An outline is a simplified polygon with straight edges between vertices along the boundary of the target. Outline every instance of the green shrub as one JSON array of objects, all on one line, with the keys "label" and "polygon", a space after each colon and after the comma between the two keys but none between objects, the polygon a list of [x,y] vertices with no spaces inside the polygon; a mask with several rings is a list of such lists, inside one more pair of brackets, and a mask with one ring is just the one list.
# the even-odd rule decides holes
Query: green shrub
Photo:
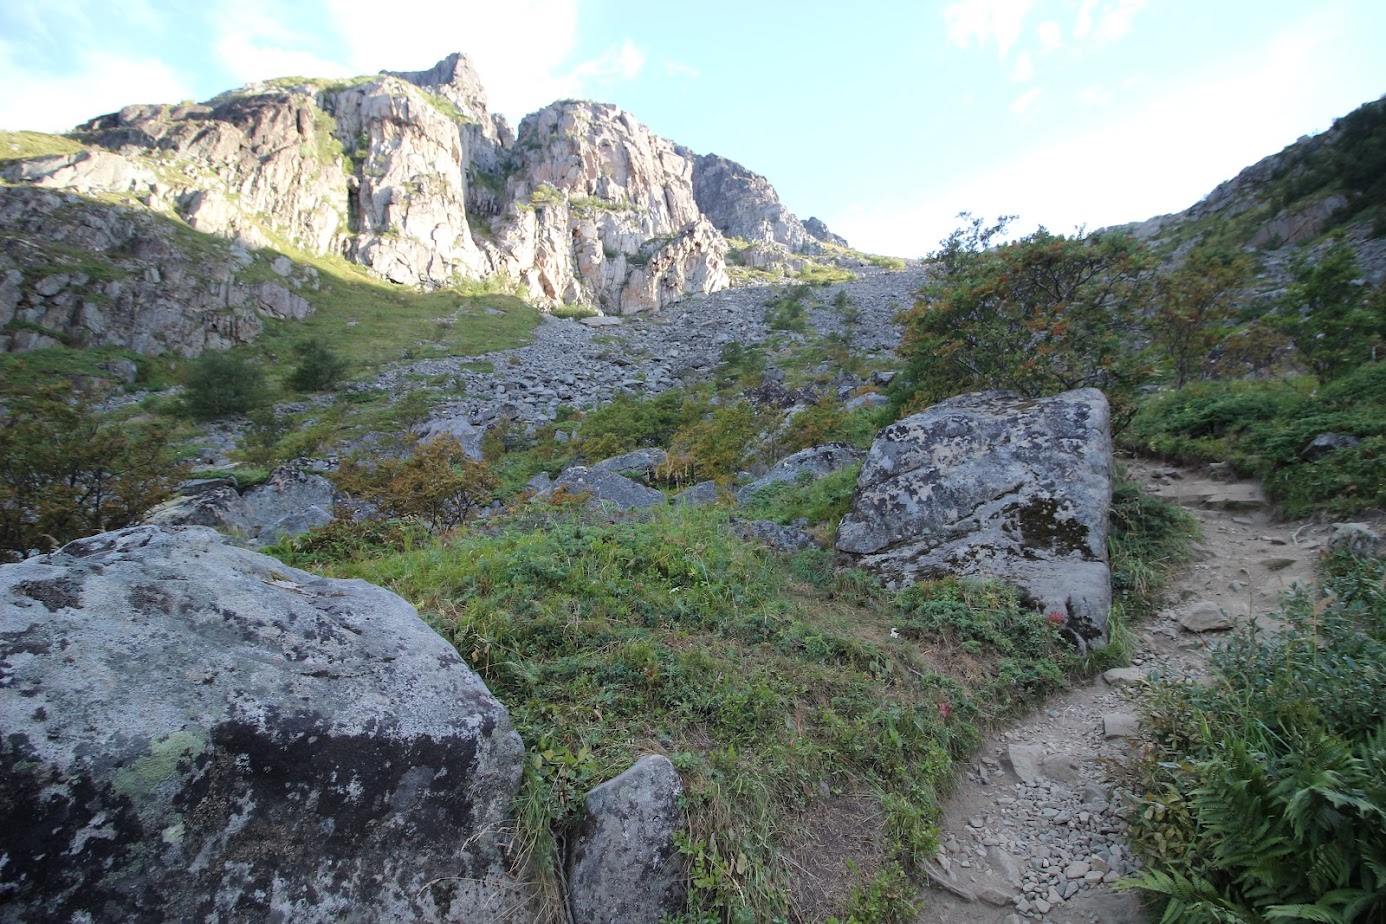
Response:
[{"label": "green shrub", "polygon": [[297,345],[294,351],[298,358],[298,362],[288,379],[288,385],[301,392],[315,392],[331,390],[337,386],[347,372],[347,361],[319,339],[310,339]]},{"label": "green shrub", "polygon": [[262,370],[239,353],[228,351],[207,350],[190,364],[185,380],[184,409],[194,418],[205,420],[246,413],[267,401],[268,394]]},{"label": "green shrub", "polygon": [[1137,796],[1129,813],[1131,841],[1144,856],[1148,866],[1129,883],[1168,897],[1163,922],[1288,920],[1375,923],[1386,915],[1386,628],[1383,563],[1337,554],[1325,558],[1317,589],[1290,596],[1284,605],[1285,630],[1271,637],[1249,627],[1214,655],[1215,682],[1208,685],[1168,684],[1157,689],[1147,704],[1147,749],[1128,770],[1125,782]]},{"label": "green shrub", "polygon": [[22,558],[31,549],[49,551],[78,537],[129,525],[170,493],[185,471],[168,453],[169,431],[158,425],[135,425],[102,418],[92,407],[94,396],[81,394],[69,384],[12,388],[0,404],[0,561]]},{"label": "green shrub", "polygon": [[[1315,391],[1313,379],[1199,382],[1179,391],[1158,393],[1144,400],[1121,441],[1131,448],[1183,463],[1230,462],[1240,474],[1258,477],[1287,515],[1300,516],[1316,511],[1345,514],[1386,506],[1386,363],[1366,364]],[[1316,436],[1329,431],[1359,438],[1360,446],[1336,450],[1318,459],[1307,458],[1303,451]]]},{"label": "green shrub", "polygon": [[455,438],[443,437],[424,443],[404,458],[380,458],[368,463],[355,457],[344,461],[336,475],[337,484],[348,493],[369,501],[390,517],[418,519],[434,531],[448,530],[465,524],[475,512],[491,500],[500,483],[485,463],[472,459]]},{"label": "green shrub", "polygon": [[802,483],[780,482],[757,491],[741,508],[747,516],[770,520],[786,526],[799,519],[807,519],[811,526],[819,527],[829,539],[849,507],[860,469],[858,464],[837,470],[819,479],[809,479]]},{"label": "green shrub", "polygon": [[735,476],[751,453],[766,424],[764,414],[745,400],[715,407],[707,417],[685,425],[672,435],[668,449],[668,458],[658,473],[671,482],[688,483],[710,479],[725,483]]},{"label": "green shrub", "polygon": [[666,446],[677,430],[700,418],[708,407],[705,399],[696,394],[670,390],[650,398],[619,396],[607,404],[586,412],[577,424],[575,449],[590,461],[598,461],[639,448]]}]

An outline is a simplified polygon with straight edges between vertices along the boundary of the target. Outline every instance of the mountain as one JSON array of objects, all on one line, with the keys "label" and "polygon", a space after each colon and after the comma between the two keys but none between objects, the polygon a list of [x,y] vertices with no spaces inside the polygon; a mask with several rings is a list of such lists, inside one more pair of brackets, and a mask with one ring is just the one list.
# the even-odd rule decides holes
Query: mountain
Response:
[{"label": "mountain", "polygon": [[23,351],[57,343],[126,346],[147,354],[170,350],[187,355],[255,338],[267,317],[301,317],[311,311],[322,259],[344,260],[389,283],[438,289],[465,280],[505,281],[536,305],[582,305],[610,315],[655,311],[689,294],[714,292],[729,285],[727,235],[745,239],[776,254],[812,253],[844,243],[815,220],[812,233],[783,206],[768,181],[732,161],[695,153],[658,136],[616,106],[567,99],[525,117],[516,131],[488,108],[485,91],[465,55],[453,54],[426,71],[392,72],[340,81],[287,78],[248,85],[201,104],[137,105],[91,120],[64,137],[18,133],[0,158],[0,351]]},{"label": "mountain", "polygon": [[1290,257],[1306,245],[1312,249],[1329,233],[1341,233],[1354,246],[1365,280],[1374,285],[1386,280],[1386,97],[1366,103],[1337,121],[1326,132],[1303,138],[1241,171],[1184,211],[1125,226],[1135,235],[1176,258],[1196,245],[1203,244],[1257,253],[1269,284],[1282,283]]}]

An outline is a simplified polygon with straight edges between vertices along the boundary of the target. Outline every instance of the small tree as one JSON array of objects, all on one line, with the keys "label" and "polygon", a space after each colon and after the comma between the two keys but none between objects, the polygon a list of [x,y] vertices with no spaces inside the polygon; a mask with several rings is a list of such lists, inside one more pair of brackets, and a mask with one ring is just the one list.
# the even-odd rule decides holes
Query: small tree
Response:
[{"label": "small tree", "polygon": [[238,353],[208,350],[199,356],[189,368],[185,382],[184,408],[192,417],[204,420],[250,412],[266,400],[267,392],[262,370]]},{"label": "small tree", "polygon": [[1286,294],[1277,324],[1294,342],[1296,349],[1313,372],[1325,382],[1375,358],[1386,332],[1386,318],[1383,314],[1383,299],[1363,283],[1354,250],[1339,236],[1318,260],[1296,259],[1289,268],[1293,281]]},{"label": "small tree", "polygon": [[314,392],[330,390],[336,387],[347,372],[347,362],[319,340],[311,339],[298,344],[294,350],[300,360],[287,381],[291,387],[302,392]]},{"label": "small tree", "polygon": [[1181,388],[1201,371],[1211,352],[1228,334],[1228,326],[1241,300],[1245,282],[1250,272],[1250,262],[1246,257],[1196,250],[1180,268],[1159,277],[1155,283],[1155,305],[1148,321],[1152,344],[1168,363],[1175,378],[1176,388]]},{"label": "small tree", "polygon": [[350,459],[343,463],[337,475],[338,485],[345,491],[375,504],[386,516],[419,519],[436,532],[465,524],[475,512],[490,501],[500,482],[484,462],[472,459],[455,438],[441,437],[420,445],[408,457],[379,459],[369,464],[359,459]]},{"label": "small tree", "polygon": [[69,385],[52,385],[7,393],[0,409],[0,560],[22,557],[30,549],[54,547],[85,535],[126,526],[168,495],[184,471],[167,453],[168,432],[165,427],[118,424],[104,420],[91,406],[88,398]]},{"label": "small tree", "polygon": [[1133,390],[1146,372],[1135,350],[1138,309],[1146,304],[1152,258],[1134,238],[1123,234],[1090,234],[1067,238],[1042,229],[1013,243],[995,245],[1011,219],[1003,216],[993,227],[964,214],[969,223],[952,234],[933,257],[933,278],[921,291],[914,307],[900,314],[906,331],[899,351],[908,363],[903,377],[909,404],[917,406],[976,389],[999,388],[1034,397],[1080,387],[1099,387],[1107,393],[1118,422],[1129,416]]}]

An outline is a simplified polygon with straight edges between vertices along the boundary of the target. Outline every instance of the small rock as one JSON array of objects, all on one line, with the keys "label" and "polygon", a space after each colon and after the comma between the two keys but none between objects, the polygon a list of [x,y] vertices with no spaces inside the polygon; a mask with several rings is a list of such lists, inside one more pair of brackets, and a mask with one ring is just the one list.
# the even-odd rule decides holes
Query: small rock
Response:
[{"label": "small rock", "polygon": [[1111,713],[1103,715],[1104,736],[1109,739],[1116,738],[1131,738],[1137,735],[1139,727],[1139,719],[1135,716],[1128,713]]},{"label": "small rock", "polygon": [[1208,601],[1195,602],[1174,612],[1179,625],[1186,631],[1196,633],[1230,630],[1235,625],[1234,620],[1226,611],[1215,603]]},{"label": "small rock", "polygon": [[1127,667],[1123,668],[1114,668],[1104,672],[1103,677],[1110,686],[1125,686],[1138,685],[1146,681],[1146,672],[1136,667]]}]

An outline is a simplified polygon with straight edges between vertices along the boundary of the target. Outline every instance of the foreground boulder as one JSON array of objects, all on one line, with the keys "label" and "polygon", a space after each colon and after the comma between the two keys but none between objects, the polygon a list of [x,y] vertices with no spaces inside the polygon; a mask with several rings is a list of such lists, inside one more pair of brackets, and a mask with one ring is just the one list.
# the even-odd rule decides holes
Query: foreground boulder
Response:
[{"label": "foreground boulder", "polygon": [[996,578],[1016,585],[1028,601],[1050,613],[1059,612],[1081,646],[1101,643],[1110,607],[1110,579],[1106,545],[1111,492],[1111,440],[1107,400],[1098,390],[1082,389],[1043,399],[1024,400],[1002,392],[983,392],[950,399],[884,429],[877,437],[863,465],[851,508],[838,530],[837,549],[897,587],[949,574]]},{"label": "foreground boulder", "polygon": [[0,919],[46,921],[482,921],[506,907],[522,907],[497,845],[521,777],[523,750],[506,712],[451,647],[425,625],[405,600],[363,581],[325,580],[225,542],[211,529],[140,526],[72,542],[55,554],[0,568],[0,906]]}]

